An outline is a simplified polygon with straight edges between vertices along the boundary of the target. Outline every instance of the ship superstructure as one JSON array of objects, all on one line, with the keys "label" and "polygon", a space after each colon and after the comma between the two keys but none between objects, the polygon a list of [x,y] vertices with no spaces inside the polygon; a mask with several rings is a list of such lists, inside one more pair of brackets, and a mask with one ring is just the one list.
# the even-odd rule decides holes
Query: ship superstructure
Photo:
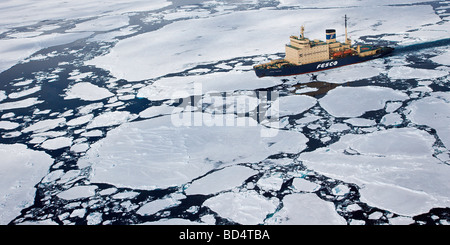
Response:
[{"label": "ship superstructure", "polygon": [[333,68],[374,59],[392,52],[393,48],[372,46],[370,45],[358,45],[355,47],[351,45],[351,41],[348,37],[347,32],[347,16],[345,16],[345,40],[343,43],[336,41],[336,33],[335,29],[326,29],[326,41],[316,40],[310,40],[304,36],[305,27],[301,25],[300,36],[290,36],[290,43],[285,46],[285,58],[271,61],[267,63],[254,66],[254,69],[258,77],[267,76],[286,76],[306,73]]}]

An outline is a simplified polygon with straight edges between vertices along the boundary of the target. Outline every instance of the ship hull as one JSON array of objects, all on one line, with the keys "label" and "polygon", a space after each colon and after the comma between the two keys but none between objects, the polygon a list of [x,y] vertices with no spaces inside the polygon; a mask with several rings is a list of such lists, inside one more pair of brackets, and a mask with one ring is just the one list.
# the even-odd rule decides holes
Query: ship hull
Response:
[{"label": "ship hull", "polygon": [[343,57],[344,58],[333,59],[297,66],[296,65],[288,66],[280,68],[264,69],[254,69],[256,74],[258,77],[271,76],[289,76],[302,74],[316,72],[324,70],[331,69],[353,64],[367,61],[382,57],[392,53],[393,48],[384,47],[380,53],[373,55],[364,57],[356,56],[358,55]]}]

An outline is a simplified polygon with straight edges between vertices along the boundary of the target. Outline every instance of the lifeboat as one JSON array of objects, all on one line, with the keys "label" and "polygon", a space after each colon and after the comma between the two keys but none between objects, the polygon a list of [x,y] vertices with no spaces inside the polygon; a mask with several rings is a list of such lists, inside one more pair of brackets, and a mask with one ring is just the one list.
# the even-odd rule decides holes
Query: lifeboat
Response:
[{"label": "lifeboat", "polygon": [[338,57],[343,55],[343,52],[340,51],[335,53],[334,52],[333,57]]}]

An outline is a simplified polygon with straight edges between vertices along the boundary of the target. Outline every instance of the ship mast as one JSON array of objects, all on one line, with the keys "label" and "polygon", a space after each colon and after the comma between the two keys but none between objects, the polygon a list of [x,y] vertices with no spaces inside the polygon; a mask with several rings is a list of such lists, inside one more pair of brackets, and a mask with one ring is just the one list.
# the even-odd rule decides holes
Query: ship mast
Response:
[{"label": "ship mast", "polygon": [[347,30],[347,17],[346,15],[344,16],[345,22],[345,42],[346,44],[350,44],[351,41],[348,39]]},{"label": "ship mast", "polygon": [[300,39],[304,39],[304,26],[303,25],[301,26]]}]

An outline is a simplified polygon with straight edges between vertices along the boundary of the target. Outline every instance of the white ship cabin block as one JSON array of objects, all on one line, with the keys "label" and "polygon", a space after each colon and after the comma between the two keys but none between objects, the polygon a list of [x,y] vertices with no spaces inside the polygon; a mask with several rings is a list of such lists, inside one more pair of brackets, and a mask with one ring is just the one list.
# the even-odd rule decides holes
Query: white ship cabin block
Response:
[{"label": "white ship cabin block", "polygon": [[299,38],[292,35],[290,39],[290,44],[286,45],[286,55],[285,60],[291,63],[298,65],[312,63],[320,61],[329,59],[330,55],[328,46],[325,42],[318,40],[311,41],[305,38]]}]

